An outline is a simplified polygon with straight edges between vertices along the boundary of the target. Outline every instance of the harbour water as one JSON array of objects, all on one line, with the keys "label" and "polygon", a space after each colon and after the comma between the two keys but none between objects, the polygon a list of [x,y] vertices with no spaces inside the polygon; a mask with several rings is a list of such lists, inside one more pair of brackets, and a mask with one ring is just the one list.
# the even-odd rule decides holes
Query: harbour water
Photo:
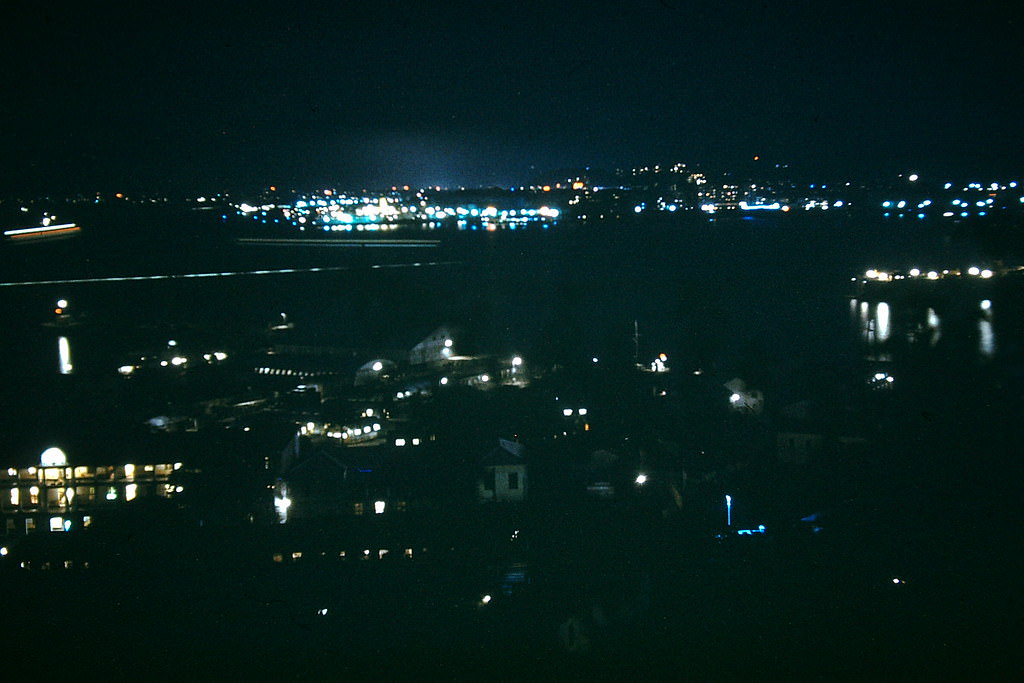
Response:
[{"label": "harbour water", "polygon": [[[98,597],[77,597],[79,606],[135,620],[139,627],[103,625],[89,648],[111,635],[130,639],[136,663],[175,647],[192,647],[211,663],[226,652],[237,661],[256,644],[260,660],[292,675],[354,660],[375,665],[398,652],[418,651],[424,662],[449,651],[480,663],[503,643],[535,667],[571,638],[572,618],[547,603],[584,590],[636,597],[649,616],[634,623],[610,618],[628,604],[609,598],[578,619],[628,624],[600,636],[610,655],[584,664],[622,672],[624,646],[673,668],[688,664],[702,674],[757,671],[759,662],[776,656],[773,670],[828,672],[859,664],[863,672],[908,647],[933,658],[926,671],[970,663],[972,649],[991,652],[1003,646],[996,634],[1013,619],[998,607],[1013,563],[990,563],[1012,507],[1013,401],[1022,395],[1020,285],[1009,275],[981,288],[966,286],[905,297],[899,281],[866,296],[850,284],[870,267],[966,266],[979,256],[918,224],[863,223],[847,214],[822,219],[632,219],[514,232],[441,234],[438,247],[379,250],[238,245],[229,239],[178,242],[171,234],[90,239],[5,249],[3,259],[16,261],[0,286],[2,376],[0,426],[10,458],[27,460],[73,432],[115,448],[126,416],[139,421],[172,397],[174,386],[140,406],[117,370],[125,361],[169,344],[243,356],[266,344],[268,327],[284,313],[306,340],[326,348],[407,349],[440,323],[460,326],[476,351],[552,361],[666,354],[673,372],[725,380],[741,376],[765,391],[768,415],[782,423],[789,405],[821,404],[827,413],[856,408],[872,432],[871,452],[815,476],[829,485],[808,491],[788,469],[732,491],[751,516],[799,508],[826,516],[823,544],[773,540],[749,553],[730,547],[709,551],[695,539],[711,536],[703,516],[682,536],[665,541],[671,561],[651,569],[632,554],[598,558],[589,576],[549,567],[548,581],[519,612],[486,614],[437,603],[418,588],[476,581],[473,565],[456,563],[424,584],[392,572],[347,575],[348,588],[318,582],[316,569],[269,578],[256,568],[231,579],[241,595],[217,594],[211,582],[198,600],[176,601],[186,584],[166,593],[146,587],[147,603],[114,608]],[[147,611],[152,603],[195,629],[195,634],[174,632]],[[756,659],[746,665],[721,663],[742,646]],[[868,400],[848,397],[850,387],[865,389]],[[432,655],[416,649],[421,641],[441,648]],[[909,673],[920,663],[913,657],[899,660]],[[843,652],[842,642],[855,643],[861,654]],[[559,538],[558,523],[544,524],[552,538]],[[397,672],[411,675],[419,664],[406,663]],[[234,557],[224,566],[249,566]],[[569,528],[583,516],[562,519]],[[678,655],[668,645],[686,642]]]}]

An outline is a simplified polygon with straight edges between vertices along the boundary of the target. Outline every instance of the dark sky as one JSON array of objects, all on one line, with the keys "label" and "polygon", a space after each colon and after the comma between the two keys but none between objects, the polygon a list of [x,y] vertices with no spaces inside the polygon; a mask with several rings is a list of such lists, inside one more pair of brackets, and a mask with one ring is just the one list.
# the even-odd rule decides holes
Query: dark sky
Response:
[{"label": "dark sky", "polygon": [[654,0],[610,3],[456,2],[242,2],[205,7],[191,3],[60,4],[39,0],[8,1],[0,27],[0,195],[26,191],[208,190],[266,186],[511,183],[527,181],[535,171],[584,164],[610,169],[654,160],[738,164],[756,154],[825,175],[916,170],[1017,172],[1024,152],[1022,63],[1024,19],[1009,3],[975,3],[701,2]]}]

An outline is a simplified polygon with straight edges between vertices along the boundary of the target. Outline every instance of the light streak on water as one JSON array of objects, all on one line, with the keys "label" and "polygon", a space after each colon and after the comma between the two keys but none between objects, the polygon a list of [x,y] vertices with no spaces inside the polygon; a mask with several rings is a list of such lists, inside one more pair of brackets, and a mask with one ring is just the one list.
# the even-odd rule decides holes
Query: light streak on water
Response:
[{"label": "light streak on water", "polygon": [[986,358],[992,358],[996,352],[996,345],[994,329],[991,321],[987,319],[982,319],[978,321],[979,331],[979,353]]},{"label": "light streak on water", "polygon": [[[358,270],[360,267],[346,266],[324,266],[326,267],[292,268],[252,270],[173,274],[147,275],[87,278],[77,278],[8,282],[0,282],[0,287],[18,287],[48,285],[67,285],[118,282],[128,282],[208,278],[254,276],[286,274],[296,274]],[[370,266],[371,269],[387,269],[434,266],[456,265],[457,261],[446,261],[442,262],[420,262],[409,264],[378,264]]]},{"label": "light streak on water", "polygon": [[878,341],[882,342],[887,341],[890,335],[890,316],[889,305],[885,302],[881,302],[877,305],[876,312],[876,333]]},{"label": "light streak on water", "polygon": [[70,345],[67,337],[61,336],[58,341],[59,363],[59,368],[60,374],[65,375],[71,374],[73,370],[71,360]]}]

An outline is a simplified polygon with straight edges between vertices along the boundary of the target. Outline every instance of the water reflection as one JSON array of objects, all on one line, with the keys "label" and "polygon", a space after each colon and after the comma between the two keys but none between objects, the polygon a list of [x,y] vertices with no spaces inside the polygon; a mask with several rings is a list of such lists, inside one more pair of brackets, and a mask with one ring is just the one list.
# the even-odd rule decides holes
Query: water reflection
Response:
[{"label": "water reflection", "polygon": [[993,329],[992,322],[987,319],[981,319],[978,321],[979,335],[979,353],[986,358],[990,358],[994,356],[996,351],[995,336]]},{"label": "water reflection", "polygon": [[59,370],[60,374],[65,375],[71,374],[73,370],[71,359],[70,345],[67,337],[61,336],[58,341],[59,365]]},{"label": "water reflection", "polygon": [[965,307],[963,302],[947,302],[948,308],[944,309],[918,302],[906,301],[896,303],[863,301],[854,298],[851,303],[851,319],[864,346],[865,358],[876,361],[892,361],[894,356],[901,357],[917,349],[936,348],[943,339],[948,351],[961,347],[962,342],[969,340],[969,349],[976,359],[991,359],[996,355],[998,347],[994,322],[994,302],[990,299],[973,300]]},{"label": "water reflection", "polygon": [[992,323],[992,300],[985,299],[980,302],[980,308],[982,312],[981,317],[978,322],[979,340],[979,352],[983,358],[992,358],[995,354],[996,350],[995,335]]},{"label": "water reflection", "polygon": [[889,305],[885,302],[879,302],[876,308],[876,334],[878,342],[884,342],[888,340],[890,336],[890,316]]},{"label": "water reflection", "polygon": [[929,307],[927,310],[927,326],[931,333],[929,343],[933,348],[938,342],[941,337],[941,320],[933,308]]}]

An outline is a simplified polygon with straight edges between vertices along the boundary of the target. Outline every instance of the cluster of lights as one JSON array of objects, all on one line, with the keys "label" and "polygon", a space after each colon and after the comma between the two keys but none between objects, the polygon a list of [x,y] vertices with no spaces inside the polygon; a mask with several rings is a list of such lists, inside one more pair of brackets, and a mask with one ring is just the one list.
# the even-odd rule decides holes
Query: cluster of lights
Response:
[{"label": "cluster of lights", "polygon": [[[965,218],[973,214],[984,218],[990,210],[1007,207],[996,203],[998,193],[1016,189],[1019,185],[1015,180],[1008,183],[993,182],[986,184],[975,182],[968,183],[959,190],[965,193],[978,192],[986,194],[981,199],[964,199],[960,197],[952,199],[942,213],[943,218]],[[920,201],[913,201],[905,199],[887,199],[881,203],[881,207],[886,210],[884,214],[887,218],[895,210],[900,218],[908,212],[916,212],[917,218],[926,218],[926,211],[939,205],[932,199],[928,198]],[[947,181],[942,188],[947,191],[953,189],[953,183]],[[1024,196],[1018,196],[1018,203],[1024,203]],[[911,179],[917,179],[912,174]]]},{"label": "cluster of lights", "polygon": [[[169,358],[165,358],[158,361],[159,366],[164,368],[168,367],[183,368],[190,362],[188,357],[183,355],[175,354]],[[137,363],[123,365],[118,368],[118,373],[123,376],[128,377],[132,375],[151,359],[147,357],[141,357]],[[208,364],[214,364],[222,362],[228,358],[228,354],[222,351],[216,351],[202,354],[203,360]],[[177,341],[171,340],[168,343],[168,348],[175,348],[177,345]]]},{"label": "cluster of lights", "polygon": [[471,219],[478,221],[487,229],[497,229],[498,225],[508,224],[514,228],[516,224],[558,219],[561,214],[559,209],[547,206],[513,209],[488,206],[482,208],[474,205],[460,206],[429,205],[422,192],[417,192],[414,200],[406,201],[393,194],[373,196],[349,196],[326,189],[322,195],[300,199],[291,204],[264,204],[258,206],[243,202],[234,206],[238,214],[263,223],[289,224],[302,230],[314,226],[326,231],[366,231],[387,230],[397,227],[399,223],[419,222],[438,228],[442,222],[455,218],[461,228]]},{"label": "cluster of lights", "polygon": [[886,282],[897,280],[923,278],[929,280],[937,280],[948,277],[960,277],[965,274],[971,277],[977,277],[981,279],[991,279],[996,273],[991,269],[972,266],[964,271],[957,269],[951,269],[922,271],[918,268],[912,268],[905,273],[899,272],[892,272],[875,269],[870,269],[865,272],[864,278],[871,281]]}]

